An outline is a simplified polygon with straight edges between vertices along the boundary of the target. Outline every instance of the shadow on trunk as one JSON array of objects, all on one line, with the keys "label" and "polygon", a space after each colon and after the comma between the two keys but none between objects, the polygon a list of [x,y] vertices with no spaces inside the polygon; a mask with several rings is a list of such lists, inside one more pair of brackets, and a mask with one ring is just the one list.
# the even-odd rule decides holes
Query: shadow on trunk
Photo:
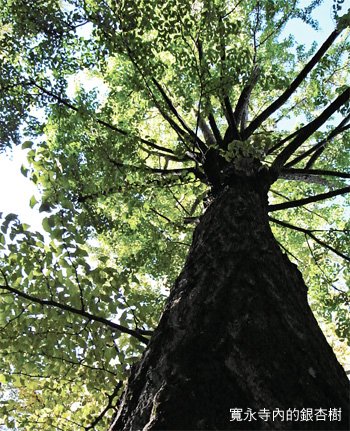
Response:
[{"label": "shadow on trunk", "polygon": [[[253,181],[237,181],[224,189],[208,208],[195,230],[192,244],[184,269],[176,281],[157,329],[139,364],[134,368],[124,395],[119,413],[110,430],[167,430],[290,429],[315,430],[348,429],[348,411],[349,407],[348,380],[314,318],[307,301],[307,289],[299,271],[280,250],[271,232],[268,221],[266,192]],[[287,421],[277,417],[273,420],[231,421],[230,408],[257,411],[261,409],[276,410],[327,409],[327,419],[323,421]],[[341,421],[329,420],[328,409],[341,409]]]}]

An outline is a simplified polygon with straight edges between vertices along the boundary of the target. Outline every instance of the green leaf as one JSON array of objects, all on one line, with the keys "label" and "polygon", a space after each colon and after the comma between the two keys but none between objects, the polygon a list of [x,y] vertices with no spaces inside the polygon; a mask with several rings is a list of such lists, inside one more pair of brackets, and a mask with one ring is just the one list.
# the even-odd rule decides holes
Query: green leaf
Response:
[{"label": "green leaf", "polygon": [[22,165],[20,169],[23,176],[27,177],[29,171],[30,170],[26,168]]},{"label": "green leaf", "polygon": [[34,144],[32,141],[25,141],[22,145],[22,149],[31,149]]},{"label": "green leaf", "polygon": [[30,199],[29,206],[30,204],[30,208],[34,208],[34,206],[39,202],[35,199],[37,198],[33,195]]},{"label": "green leaf", "polygon": [[49,218],[44,218],[42,221],[42,225],[44,230],[49,233],[51,233],[52,229],[51,224],[50,226]]},{"label": "green leaf", "polygon": [[50,212],[53,206],[51,206],[53,205],[47,202],[42,202],[42,203],[39,208],[39,212],[41,213],[42,212]]}]

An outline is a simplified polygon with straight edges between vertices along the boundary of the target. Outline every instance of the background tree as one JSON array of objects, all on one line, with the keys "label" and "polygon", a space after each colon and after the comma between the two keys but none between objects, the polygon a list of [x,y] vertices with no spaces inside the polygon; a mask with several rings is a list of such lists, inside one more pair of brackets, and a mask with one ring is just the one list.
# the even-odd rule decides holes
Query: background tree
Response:
[{"label": "background tree", "polygon": [[[229,408],[320,407],[343,409],[343,422],[295,423],[296,428],[347,429],[347,379],[320,332],[307,305],[306,287],[298,271],[281,250],[297,263],[309,287],[308,298],[315,313],[340,340],[348,340],[349,221],[346,206],[349,152],[349,14],[337,17],[342,2],[334,2],[335,29],[322,45],[307,50],[282,31],[287,22],[296,17],[316,28],[311,15],[319,0],[302,9],[297,1],[246,0],[185,1],[26,1],[0,1],[1,11],[1,148],[24,142],[22,147],[28,150],[28,166],[21,169],[42,191],[29,203],[48,213],[42,225],[48,235],[34,233],[13,214],[4,215],[2,227],[1,294],[1,383],[4,390],[0,407],[4,423],[9,429],[106,429],[115,411],[121,412],[112,428],[221,429],[243,425],[229,422]],[[276,423],[259,421],[254,426],[276,428]],[[130,367],[149,344],[139,366]],[[120,397],[130,374],[129,389]],[[164,307],[159,327],[149,342]],[[181,273],[169,295],[169,291],[182,267]]]}]

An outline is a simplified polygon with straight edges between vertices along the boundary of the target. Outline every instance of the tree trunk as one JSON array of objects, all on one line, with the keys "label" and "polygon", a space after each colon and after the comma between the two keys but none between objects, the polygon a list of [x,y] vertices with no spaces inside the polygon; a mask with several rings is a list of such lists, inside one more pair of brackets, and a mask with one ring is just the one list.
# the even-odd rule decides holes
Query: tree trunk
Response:
[{"label": "tree trunk", "polygon": [[[266,194],[256,181],[246,179],[227,186],[208,208],[194,232],[193,241],[184,269],[176,281],[159,324],[140,362],[133,370],[123,397],[119,413],[110,430],[150,430],[309,429],[348,429],[349,402],[347,377],[322,333],[309,307],[307,300],[307,289],[297,268],[281,251],[272,234],[268,222]],[[292,421],[282,420],[281,416],[248,420],[235,421],[229,412],[234,408],[242,409],[242,419],[250,408],[253,412],[262,409],[279,410],[326,409],[342,409],[341,421],[327,420],[298,421],[295,415]]]}]

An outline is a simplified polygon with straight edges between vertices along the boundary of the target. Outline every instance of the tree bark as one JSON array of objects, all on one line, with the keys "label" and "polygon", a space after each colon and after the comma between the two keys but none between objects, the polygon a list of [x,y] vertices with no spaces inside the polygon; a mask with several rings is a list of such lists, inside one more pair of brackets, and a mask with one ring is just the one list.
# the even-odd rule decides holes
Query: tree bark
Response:
[{"label": "tree bark", "polygon": [[[185,266],[174,286],[159,324],[140,362],[133,369],[116,418],[110,430],[171,430],[292,429],[315,430],[348,429],[349,413],[348,380],[314,318],[307,301],[307,289],[298,268],[281,251],[269,227],[266,188],[258,186],[259,181],[246,179],[235,181],[224,189],[204,213],[194,233],[193,240]],[[274,420],[231,421],[230,408],[282,410],[312,408],[342,408],[342,421],[282,421],[279,417]]]}]

